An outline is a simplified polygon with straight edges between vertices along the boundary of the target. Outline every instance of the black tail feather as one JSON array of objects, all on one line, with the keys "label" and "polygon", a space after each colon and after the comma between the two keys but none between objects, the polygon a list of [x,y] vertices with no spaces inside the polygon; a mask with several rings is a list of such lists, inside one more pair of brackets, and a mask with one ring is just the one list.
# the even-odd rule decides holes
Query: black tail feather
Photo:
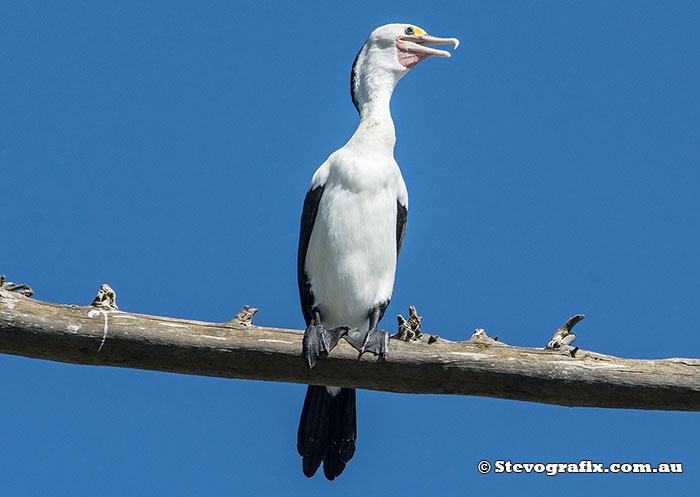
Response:
[{"label": "black tail feather", "polygon": [[301,416],[298,434],[297,449],[302,458],[302,465],[304,473],[307,477],[313,477],[323,459],[324,473],[328,480],[332,480],[341,474],[348,462],[352,459],[355,449],[356,431],[356,397],[355,390],[343,388],[334,398],[330,395],[324,386],[309,385]]}]

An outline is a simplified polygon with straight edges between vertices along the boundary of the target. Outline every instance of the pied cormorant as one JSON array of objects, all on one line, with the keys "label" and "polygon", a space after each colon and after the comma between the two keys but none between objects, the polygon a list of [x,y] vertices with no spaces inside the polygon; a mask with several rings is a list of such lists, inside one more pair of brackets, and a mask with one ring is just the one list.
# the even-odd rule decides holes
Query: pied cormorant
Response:
[{"label": "pied cormorant", "polygon": [[[307,325],[303,341],[303,356],[311,368],[343,338],[361,353],[370,352],[386,358],[388,354],[389,335],[377,327],[392,297],[396,264],[406,229],[408,194],[400,170],[394,158],[395,130],[390,111],[390,100],[396,84],[408,71],[430,56],[450,57],[450,53],[425,46],[432,44],[458,44],[458,39],[433,37],[417,26],[408,24],[388,24],[375,29],[357,55],[352,68],[351,83],[352,100],[360,115],[360,122],[355,132],[345,145],[330,155],[314,174],[303,206],[298,253],[298,280],[302,311]],[[325,476],[330,480],[340,475],[354,454],[356,433],[355,389],[309,385],[304,403],[298,433],[297,449],[303,460],[303,472],[308,477],[313,476],[323,460]]]}]

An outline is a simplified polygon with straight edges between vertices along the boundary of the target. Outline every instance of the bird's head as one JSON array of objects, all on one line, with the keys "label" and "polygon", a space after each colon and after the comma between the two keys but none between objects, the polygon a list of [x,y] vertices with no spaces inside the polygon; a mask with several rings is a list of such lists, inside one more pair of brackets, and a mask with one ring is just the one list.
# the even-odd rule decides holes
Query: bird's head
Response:
[{"label": "bird's head", "polygon": [[365,44],[358,53],[353,64],[351,79],[351,90],[353,101],[359,112],[362,105],[371,95],[375,89],[390,86],[391,91],[400,78],[421,61],[431,56],[450,57],[450,52],[429,47],[428,45],[447,44],[453,44],[456,49],[460,42],[455,38],[441,38],[428,35],[426,31],[419,27],[411,24],[395,23],[382,26],[374,30]]}]

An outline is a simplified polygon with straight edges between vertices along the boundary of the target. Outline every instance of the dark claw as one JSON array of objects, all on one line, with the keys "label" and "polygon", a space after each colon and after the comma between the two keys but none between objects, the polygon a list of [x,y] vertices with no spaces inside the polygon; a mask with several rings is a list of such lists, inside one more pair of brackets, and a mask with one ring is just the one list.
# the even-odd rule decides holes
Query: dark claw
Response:
[{"label": "dark claw", "polygon": [[388,358],[389,348],[389,335],[386,331],[380,330],[370,333],[367,341],[363,349],[360,353],[360,355],[365,352],[370,352],[381,357],[384,361]]},{"label": "dark claw", "polygon": [[368,352],[381,356],[385,361],[388,357],[389,347],[389,336],[387,332],[383,331],[362,331],[355,328],[348,331],[344,337],[349,344],[359,352],[359,358],[363,353]]},{"label": "dark claw", "polygon": [[336,327],[338,328],[328,329],[330,330],[324,329],[324,340],[325,352],[328,353],[335,348],[341,338],[346,335],[349,329],[348,327]]},{"label": "dark claw", "polygon": [[365,343],[367,337],[368,331],[362,331],[357,328],[353,328],[348,331],[344,338],[353,348],[360,352]]},{"label": "dark claw", "polygon": [[310,324],[306,330],[303,339],[303,355],[309,367],[313,368],[321,357],[325,357],[336,346],[338,342],[348,331],[348,327],[341,327],[330,329],[325,329],[322,325]]},{"label": "dark claw", "polygon": [[309,367],[312,368],[316,365],[323,352],[324,354],[323,335],[323,327],[320,325],[312,325],[307,326],[303,339],[303,354]]}]

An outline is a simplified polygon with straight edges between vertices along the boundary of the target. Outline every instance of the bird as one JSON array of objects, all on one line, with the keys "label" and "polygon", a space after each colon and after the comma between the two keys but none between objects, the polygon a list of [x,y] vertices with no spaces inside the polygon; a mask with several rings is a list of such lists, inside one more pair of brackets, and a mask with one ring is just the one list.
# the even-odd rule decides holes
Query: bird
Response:
[{"label": "bird", "polygon": [[[369,352],[387,360],[389,349],[389,334],[377,328],[392,297],[397,259],[406,233],[408,194],[400,169],[394,158],[395,129],[390,110],[391,96],[398,81],[421,61],[431,56],[450,57],[450,53],[427,46],[441,44],[459,45],[457,38],[438,38],[413,24],[393,23],[376,28],[357,54],[351,69],[351,98],[361,118],[357,129],[344,146],[332,153],[314,174],[303,204],[299,239],[297,272],[301,306],[306,325],[302,346],[302,355],[311,369],[343,338],[361,354]],[[309,384],[302,410],[297,437],[297,449],[302,458],[303,473],[311,479],[323,461],[324,476],[331,481],[340,475],[354,454],[357,434],[355,389]]]}]

